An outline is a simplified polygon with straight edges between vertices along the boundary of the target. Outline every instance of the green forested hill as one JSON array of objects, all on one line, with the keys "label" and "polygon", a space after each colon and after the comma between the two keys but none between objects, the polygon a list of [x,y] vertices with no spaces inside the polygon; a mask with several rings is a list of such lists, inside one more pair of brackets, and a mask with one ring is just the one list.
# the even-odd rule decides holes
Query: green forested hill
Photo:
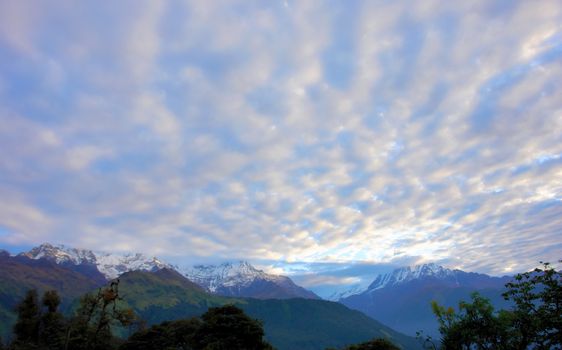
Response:
[{"label": "green forested hill", "polygon": [[207,294],[196,288],[185,284],[187,280],[182,276],[170,270],[162,270],[155,273],[137,271],[124,274],[120,278],[120,292],[129,305],[150,324],[158,323],[163,321],[200,315],[210,307],[227,304],[235,304],[244,310],[250,316],[263,322],[267,340],[280,350],[317,349],[324,349],[328,347],[338,347],[367,340],[376,337],[385,337],[406,349],[419,349],[419,344],[415,339],[402,335],[357,311],[351,310],[338,303],[320,300],[300,299],[268,300],[219,297]]},{"label": "green forested hill", "polygon": [[248,300],[246,304],[239,305],[247,314],[264,322],[264,327],[267,339],[275,346],[280,349],[324,349],[328,347],[340,347],[344,345],[361,342],[376,337],[386,338],[405,349],[417,349],[421,348],[417,340],[397,332],[372,319],[360,312],[349,309],[341,304],[322,300],[290,299],[288,300]]}]

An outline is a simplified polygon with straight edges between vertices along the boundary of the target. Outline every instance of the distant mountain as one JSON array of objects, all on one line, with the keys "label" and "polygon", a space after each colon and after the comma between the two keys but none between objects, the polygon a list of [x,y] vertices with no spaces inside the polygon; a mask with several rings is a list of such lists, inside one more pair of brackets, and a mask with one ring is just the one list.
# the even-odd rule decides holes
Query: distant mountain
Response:
[{"label": "distant mountain", "polygon": [[327,297],[325,297],[326,300],[333,301],[337,302],[343,299],[353,295],[359,294],[365,291],[366,287],[363,286],[358,284],[359,285],[354,285],[342,291],[338,291],[334,292]]},{"label": "distant mountain", "polygon": [[436,319],[431,310],[430,304],[433,299],[443,305],[457,307],[460,300],[470,300],[470,294],[476,291],[489,298],[496,307],[507,308],[508,304],[503,299],[501,294],[504,290],[506,283],[510,281],[511,277],[492,277],[484,274],[470,273],[459,270],[451,270],[435,264],[425,264],[412,267],[407,267],[396,269],[390,273],[378,275],[365,291],[338,300],[346,306],[363,312],[389,326],[408,335],[415,335],[416,331],[423,330],[427,335],[438,336],[438,325]]},{"label": "distant mountain", "polygon": [[241,261],[235,264],[231,263],[224,263],[220,265],[199,265],[186,269],[182,271],[186,277],[212,293],[225,296],[240,297],[249,297],[261,299],[280,299],[295,298],[320,299],[316,294],[301,287],[296,285],[290,278],[284,276],[268,274],[261,270],[257,269],[247,262]]},{"label": "distant mountain", "polygon": [[351,310],[340,304],[322,300],[298,299],[273,299],[263,300],[251,298],[232,298],[209,294],[193,287],[185,277],[167,269],[155,272],[134,271],[123,274],[120,278],[120,291],[125,301],[150,324],[159,323],[166,320],[178,319],[201,315],[210,307],[228,304],[236,304],[252,317],[262,321],[267,340],[279,350],[317,350],[342,346],[367,340],[376,337],[388,338],[405,349],[421,349],[417,339],[403,335],[355,310]]},{"label": "distant mountain", "polygon": [[247,262],[231,263],[226,263],[219,265],[199,265],[192,267],[180,269],[157,258],[138,253],[130,254],[115,254],[95,251],[45,243],[19,255],[34,259],[45,259],[74,270],[90,271],[93,275],[99,271],[108,280],[113,279],[126,272],[133,271],[157,271],[163,269],[169,269],[176,270],[209,292],[223,296],[248,297],[263,299],[282,299],[298,297],[312,299],[320,299],[317,295],[297,285],[289,277],[269,274],[257,269]]},{"label": "distant mountain", "polygon": [[165,263],[154,257],[149,257],[143,254],[138,253],[132,254],[116,254],[100,252],[95,252],[90,250],[73,248],[62,245],[52,245],[48,243],[43,244],[34,248],[27,252],[19,254],[32,259],[46,259],[62,265],[73,266],[95,266],[108,280],[116,278],[121,274],[130,271],[142,270],[147,271],[155,271],[164,268],[173,268],[172,265]]}]

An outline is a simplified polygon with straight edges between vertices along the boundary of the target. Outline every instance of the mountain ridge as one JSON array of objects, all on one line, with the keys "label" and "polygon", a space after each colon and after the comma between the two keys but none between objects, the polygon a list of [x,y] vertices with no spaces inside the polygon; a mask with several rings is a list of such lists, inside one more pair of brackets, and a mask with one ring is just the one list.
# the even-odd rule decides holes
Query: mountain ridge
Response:
[{"label": "mountain ridge", "polygon": [[32,259],[40,259],[42,258],[56,262],[58,264],[93,265],[109,280],[116,278],[121,274],[128,271],[137,270],[153,271],[163,268],[173,268],[172,265],[162,262],[157,257],[152,257],[139,253],[127,253],[123,254],[100,252],[85,249],[69,247],[61,244],[55,245],[48,243],[44,243],[18,255],[22,255]]},{"label": "mountain ridge", "polygon": [[310,299],[321,299],[316,294],[297,285],[287,276],[269,274],[254,267],[246,261],[239,261],[237,264],[228,262],[217,265],[196,265],[190,268],[182,270],[183,275],[211,292],[226,296],[241,297],[246,296],[259,298],[263,299],[267,296],[275,298],[275,296],[282,299],[289,297],[300,297]]},{"label": "mountain ridge", "polygon": [[95,268],[109,280],[115,279],[124,273],[132,271],[149,271],[153,272],[165,269],[174,270],[209,292],[220,295],[236,297],[252,297],[262,299],[282,299],[298,297],[312,299],[321,299],[316,294],[296,284],[287,276],[269,274],[256,268],[246,261],[240,261],[236,263],[225,263],[218,265],[198,265],[182,268],[168,263],[156,257],[151,257],[141,253],[130,253],[120,254],[95,251],[87,249],[75,248],[60,244],[45,243],[17,255],[36,260],[45,259],[60,265],[65,265],[75,270],[86,270]]},{"label": "mountain ridge", "polygon": [[339,302],[349,307],[360,311],[399,331],[412,336],[419,330],[423,330],[425,334],[438,337],[438,323],[431,310],[430,303],[435,300],[440,304],[450,306],[457,306],[460,300],[470,301],[470,294],[476,291],[491,300],[494,306],[504,308],[508,306],[501,295],[505,288],[505,284],[512,279],[508,276],[496,277],[483,274],[447,268],[432,263],[407,267],[398,268],[388,273],[377,275],[368,287],[360,292],[340,298]]}]

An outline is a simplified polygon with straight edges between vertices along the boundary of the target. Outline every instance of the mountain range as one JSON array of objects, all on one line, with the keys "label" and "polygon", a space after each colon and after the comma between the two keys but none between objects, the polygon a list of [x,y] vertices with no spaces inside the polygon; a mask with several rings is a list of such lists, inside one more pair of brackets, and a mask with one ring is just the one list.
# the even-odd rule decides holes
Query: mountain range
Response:
[{"label": "mountain range", "polygon": [[[294,298],[276,299],[235,298],[208,293],[206,289],[191,281],[174,269],[168,267],[152,268],[132,270],[119,275],[119,290],[125,304],[130,307],[150,325],[169,320],[187,318],[201,315],[210,307],[228,304],[234,304],[240,307],[250,316],[263,322],[266,337],[277,349],[308,350],[324,349],[328,347],[338,347],[367,340],[376,337],[384,337],[399,345],[403,349],[419,349],[419,343],[414,338],[406,336],[378,322],[358,311],[352,310],[339,303],[315,299]],[[12,256],[4,252],[0,254],[0,329],[3,337],[9,337],[9,332],[15,320],[14,307],[28,289],[35,288],[40,292],[52,289],[58,290],[64,303],[63,310],[68,314],[76,305],[76,299],[85,293],[94,291],[101,286],[107,283],[106,276],[91,267],[96,266],[92,260],[83,260],[77,265],[66,259],[58,260],[47,254],[23,254]]]},{"label": "mountain range", "polygon": [[244,260],[237,263],[224,263],[220,265],[200,265],[180,268],[174,265],[166,263],[155,257],[150,257],[141,253],[129,254],[117,254],[72,248],[62,245],[54,245],[45,243],[19,255],[34,259],[45,259],[68,267],[72,269],[89,267],[97,269],[107,280],[111,280],[128,271],[157,271],[165,268],[175,270],[210,293],[226,296],[241,297],[249,297],[261,299],[282,299],[300,297],[298,298],[320,299],[317,295],[295,284],[289,277],[269,274],[254,267]]},{"label": "mountain range", "polygon": [[252,297],[262,299],[284,299],[296,297],[310,299],[320,299],[316,294],[297,285],[289,277],[278,275],[268,274],[261,270],[257,269],[247,262],[241,261],[237,263],[224,263],[220,265],[197,265],[188,269],[181,270],[184,276],[201,286],[210,292],[224,296],[243,297]]},{"label": "mountain range", "polygon": [[[247,306],[255,314],[260,314],[257,300],[245,298],[263,299],[266,304],[260,304],[267,309],[272,303],[284,308],[291,307],[297,303],[293,298],[301,298],[320,301],[322,304],[304,304],[317,306],[330,305],[330,310],[338,304],[324,304],[316,294],[297,285],[288,277],[265,273],[244,261],[214,265],[198,265],[180,268],[156,258],[140,254],[112,254],[45,243],[19,255],[11,256],[6,252],[0,252],[2,266],[0,277],[0,322],[13,322],[13,314],[10,309],[26,289],[33,288],[44,290],[49,285],[61,292],[66,300],[71,300],[117,277],[132,276],[158,285],[162,289],[160,306],[156,306],[154,296],[137,295],[132,300],[145,302],[144,307],[135,306],[149,321],[158,322],[165,319],[201,314],[208,307],[234,301]],[[377,275],[367,287],[353,287],[349,290],[332,295],[334,301],[361,312],[391,328],[410,336],[421,330],[426,334],[438,338],[438,324],[429,304],[434,300],[442,305],[457,306],[460,300],[470,300],[470,294],[475,291],[489,298],[495,307],[505,308],[510,306],[501,297],[505,284],[511,280],[509,276],[497,277],[445,268],[434,263],[398,268],[391,272]],[[188,301],[183,300],[185,292],[190,290]],[[197,306],[193,308],[193,300],[199,300]],[[287,300],[283,305],[280,300]],[[162,282],[163,275],[166,281]]]}]

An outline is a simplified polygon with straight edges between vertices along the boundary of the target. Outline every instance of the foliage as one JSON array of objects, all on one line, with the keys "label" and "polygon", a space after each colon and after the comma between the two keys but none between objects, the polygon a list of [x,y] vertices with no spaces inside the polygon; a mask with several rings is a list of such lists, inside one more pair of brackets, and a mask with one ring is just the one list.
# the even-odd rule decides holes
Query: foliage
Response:
[{"label": "foliage", "polygon": [[[472,303],[459,302],[459,311],[441,306],[434,302],[431,307],[440,324],[440,332],[442,336],[440,344],[441,349],[553,349],[562,349],[562,337],[561,333],[562,319],[561,309],[562,305],[562,273],[556,270],[548,263],[543,263],[543,267],[530,272],[516,275],[513,281],[506,284],[507,291],[503,295],[505,299],[513,301],[515,306],[510,310],[501,310],[496,312],[488,299],[482,297],[477,293],[472,294]],[[426,338],[425,344],[427,348],[438,348],[430,339]]]},{"label": "foliage", "polygon": [[562,271],[557,271],[548,263],[543,263],[543,268],[538,268],[533,271],[516,275],[514,281],[507,284],[508,291],[504,294],[504,298],[514,301],[516,305],[512,317],[512,324],[514,331],[512,335],[517,337],[517,341],[522,347],[532,345],[539,349],[562,348]]},{"label": "foliage", "polygon": [[41,305],[39,305],[37,291],[33,289],[28,291],[24,299],[17,306],[18,318],[14,328],[15,338],[9,348],[15,350],[42,349],[55,350],[61,349],[91,350],[115,348],[115,340],[112,335],[111,328],[116,325],[126,326],[134,319],[134,315],[130,309],[124,309],[117,307],[120,300],[118,289],[119,281],[113,281],[109,287],[99,289],[98,294],[90,294],[83,297],[75,316],[67,320],[58,310],[61,300],[57,292],[53,290],[48,291],[43,294]]},{"label": "foliage", "polygon": [[468,303],[463,301],[459,302],[459,312],[457,313],[451,308],[446,309],[436,303],[432,303],[432,308],[439,321],[440,327],[440,331],[443,336],[441,340],[442,348],[447,349],[501,349],[505,341],[506,335],[502,318],[495,315],[493,307],[488,299],[482,297],[477,293],[472,293],[472,303]]},{"label": "foliage", "polygon": [[346,350],[399,350],[399,348],[391,342],[386,339],[382,338],[377,338],[370,341],[359,344],[349,346],[344,349]]},{"label": "foliage", "polygon": [[201,320],[196,318],[182,320],[168,321],[152,326],[147,329],[141,330],[131,335],[125,343],[121,345],[120,350],[149,350],[172,349],[189,349],[193,348],[195,342],[194,338],[196,331],[201,327]]},{"label": "foliage", "polygon": [[260,322],[249,317],[240,309],[232,304],[220,307],[210,308],[200,319],[196,318],[167,322],[140,331],[132,335],[127,342],[121,346],[119,350],[148,350],[171,349],[220,350],[235,349],[258,350],[273,349],[268,343],[263,340],[264,332]]},{"label": "foliage", "polygon": [[29,290],[26,294],[24,298],[17,307],[18,319],[14,327],[15,344],[21,346],[30,343],[38,343],[40,323],[40,308],[38,298],[37,290]]},{"label": "foliage", "polygon": [[58,310],[61,301],[57,292],[53,290],[43,293],[42,303],[46,310],[41,317],[41,323],[42,325],[39,339],[39,343],[43,346],[49,349],[62,349],[64,346],[64,336],[66,328],[66,322],[62,314]]},{"label": "foliage", "polygon": [[263,341],[264,333],[261,322],[250,318],[239,308],[233,305],[227,305],[220,307],[210,308],[202,317],[203,323],[196,333],[196,349],[244,349],[251,350],[272,349],[271,345]]},{"label": "foliage", "polygon": [[80,350],[87,350],[108,349],[112,348],[115,341],[112,334],[112,327],[117,326],[129,326],[135,319],[135,313],[130,309],[125,309],[120,307],[119,302],[122,300],[119,294],[119,280],[115,280],[107,287],[99,289],[97,294],[87,294],[82,299],[79,307],[74,317],[70,320],[70,324],[68,328],[66,348]]},{"label": "foliage", "polygon": [[60,303],[60,299],[57,292],[52,290],[44,293],[42,300],[42,305],[39,305],[38,294],[36,290],[29,290],[24,298],[17,306],[18,318],[14,328],[14,334],[15,338],[10,348],[15,350],[32,349],[62,349],[63,345],[63,338],[65,326],[64,317],[59,313],[58,308]]}]

